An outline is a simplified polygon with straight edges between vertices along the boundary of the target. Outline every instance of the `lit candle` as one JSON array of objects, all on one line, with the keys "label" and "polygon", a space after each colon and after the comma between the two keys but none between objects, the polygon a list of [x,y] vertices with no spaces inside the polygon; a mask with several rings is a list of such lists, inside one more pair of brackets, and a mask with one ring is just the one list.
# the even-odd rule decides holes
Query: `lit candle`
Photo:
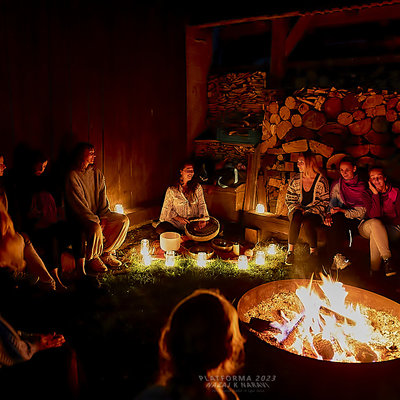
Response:
[{"label": "lit candle", "polygon": [[243,255],[240,255],[238,258],[238,268],[241,269],[247,269],[248,267],[248,260],[247,256]]},{"label": "lit candle", "polygon": [[276,255],[277,253],[277,248],[276,244],[270,244],[267,249],[267,254],[272,255]]},{"label": "lit candle", "polygon": [[145,266],[150,266],[152,261],[152,258],[150,254],[144,254],[143,257],[143,262]]},{"label": "lit candle", "polygon": [[197,266],[201,267],[205,267],[206,265],[207,260],[206,257],[206,253],[204,252],[199,252],[197,255]]},{"label": "lit candle", "polygon": [[173,251],[167,251],[165,254],[165,266],[174,266],[175,262],[175,252]]},{"label": "lit candle", "polygon": [[144,255],[149,255],[149,240],[147,239],[142,239],[141,242],[141,249],[140,251],[141,255],[146,256]]},{"label": "lit candle", "polygon": [[115,207],[115,212],[119,213],[120,214],[124,214],[124,210],[122,204],[116,204]]},{"label": "lit candle", "polygon": [[255,260],[256,264],[260,266],[265,264],[265,255],[264,251],[257,251],[256,254],[256,258]]},{"label": "lit candle", "polygon": [[257,204],[256,208],[256,212],[261,214],[264,213],[265,213],[265,209],[264,205],[259,203],[260,204]]}]

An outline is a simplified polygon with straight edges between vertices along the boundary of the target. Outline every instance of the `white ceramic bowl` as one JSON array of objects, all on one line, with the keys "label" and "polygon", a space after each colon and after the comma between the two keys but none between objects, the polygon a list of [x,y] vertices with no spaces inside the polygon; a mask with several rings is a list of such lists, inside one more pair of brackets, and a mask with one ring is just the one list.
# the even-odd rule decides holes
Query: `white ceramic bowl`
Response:
[{"label": "white ceramic bowl", "polygon": [[179,233],[173,232],[165,232],[160,235],[160,246],[163,251],[175,251],[179,250],[181,241],[181,237]]}]

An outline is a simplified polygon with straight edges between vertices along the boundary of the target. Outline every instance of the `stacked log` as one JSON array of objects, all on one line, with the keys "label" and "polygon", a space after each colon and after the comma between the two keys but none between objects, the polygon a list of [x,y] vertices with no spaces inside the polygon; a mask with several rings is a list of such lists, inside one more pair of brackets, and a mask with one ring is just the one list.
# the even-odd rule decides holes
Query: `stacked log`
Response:
[{"label": "stacked log", "polygon": [[209,77],[208,84],[208,119],[219,119],[224,114],[232,112],[257,113],[263,112],[263,109],[266,97],[265,86],[266,88],[266,73],[257,71],[252,73],[248,72],[244,73],[230,73],[223,75],[214,75]]},{"label": "stacked log", "polygon": [[[293,163],[293,155],[300,152],[310,150],[319,156],[321,167],[326,168],[330,178],[334,179],[338,178],[338,163],[345,154],[354,157],[360,167],[366,167],[379,160],[386,160],[393,156],[400,147],[400,94],[369,89],[365,91],[360,89],[355,92],[333,88],[325,89],[313,88],[300,90],[285,98],[272,101],[266,104],[262,131],[261,153],[268,157],[275,156],[275,161],[265,168],[285,174],[286,179],[282,179],[281,186],[287,184],[288,180],[293,173],[293,166],[286,162]],[[271,184],[267,182],[267,193],[272,193],[276,202],[278,198],[278,191],[274,180]],[[277,211],[280,205],[276,205]]]},{"label": "stacked log", "polygon": [[277,91],[266,90],[266,75],[263,71],[253,73],[233,73],[210,77],[208,84],[208,117],[210,123],[231,112],[244,112],[250,115],[254,114],[263,115],[261,150],[263,164],[267,195],[271,212],[285,213],[285,206],[279,203],[284,198],[283,191],[289,180],[296,170],[295,159],[298,153],[309,149],[316,153],[321,167],[326,168],[331,179],[338,177],[338,161],[345,155],[349,155],[356,159],[359,166],[369,166],[377,160],[387,160],[400,153],[400,94],[383,90],[379,91],[371,89],[364,90],[360,88],[354,91],[333,88],[312,88],[302,89],[288,95]]}]

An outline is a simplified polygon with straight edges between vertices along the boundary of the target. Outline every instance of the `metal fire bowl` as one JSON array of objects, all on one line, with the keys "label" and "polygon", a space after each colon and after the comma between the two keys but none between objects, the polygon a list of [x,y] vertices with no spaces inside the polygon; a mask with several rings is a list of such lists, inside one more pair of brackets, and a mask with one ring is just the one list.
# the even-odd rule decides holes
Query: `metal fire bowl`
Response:
[{"label": "metal fire bowl", "polygon": [[[328,400],[388,399],[399,400],[400,386],[400,359],[371,363],[345,363],[326,361],[300,356],[278,348],[264,341],[250,331],[244,316],[246,312],[263,300],[267,299],[277,292],[291,290],[295,291],[298,286],[308,285],[310,280],[302,279],[291,279],[267,283],[256,287],[246,292],[238,302],[237,309],[241,325],[241,330],[246,339],[245,350],[245,365],[243,374],[254,380],[259,379],[265,379],[269,381],[269,388],[259,393],[243,394],[240,400],[273,398],[286,399]],[[346,300],[352,303],[357,302],[372,308],[389,312],[400,318],[400,304],[377,294],[355,287],[343,285],[348,293]],[[313,285],[316,290],[320,291],[318,284],[322,281],[314,281]]]},{"label": "metal fire bowl", "polygon": [[[240,320],[245,323],[250,322],[245,318],[245,314],[252,308],[257,305],[262,301],[270,298],[275,294],[284,291],[290,291],[295,292],[299,286],[308,286],[310,281],[306,279],[290,279],[270,282],[256,287],[245,293],[241,298],[238,303],[237,309]],[[390,313],[400,319],[400,304],[397,303],[387,298],[369,291],[348,285],[343,285],[348,294],[346,298],[347,303],[359,304],[381,311],[385,311]],[[322,295],[323,294],[319,286],[323,282],[318,280],[313,280],[313,289]]]}]

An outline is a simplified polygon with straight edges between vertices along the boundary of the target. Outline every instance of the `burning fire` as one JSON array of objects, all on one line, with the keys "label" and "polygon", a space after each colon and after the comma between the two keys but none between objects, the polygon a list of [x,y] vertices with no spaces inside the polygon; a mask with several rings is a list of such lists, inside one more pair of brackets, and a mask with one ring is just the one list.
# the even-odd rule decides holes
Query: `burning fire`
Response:
[{"label": "burning fire", "polygon": [[[370,320],[369,316],[376,312],[363,306],[346,303],[347,292],[342,283],[321,275],[322,283],[313,286],[312,278],[307,286],[299,286],[296,291],[296,296],[284,298],[280,306],[274,308],[269,316],[273,321],[254,319],[263,322],[262,334],[264,339],[274,345],[296,354],[314,358],[339,362],[372,362],[381,361],[390,358],[390,353],[396,353],[400,347],[396,341],[382,330],[376,329],[377,323]],[[393,328],[393,336],[398,337],[400,322],[396,319]],[[293,300],[297,295],[296,302],[300,299],[299,307],[293,307]]]}]

